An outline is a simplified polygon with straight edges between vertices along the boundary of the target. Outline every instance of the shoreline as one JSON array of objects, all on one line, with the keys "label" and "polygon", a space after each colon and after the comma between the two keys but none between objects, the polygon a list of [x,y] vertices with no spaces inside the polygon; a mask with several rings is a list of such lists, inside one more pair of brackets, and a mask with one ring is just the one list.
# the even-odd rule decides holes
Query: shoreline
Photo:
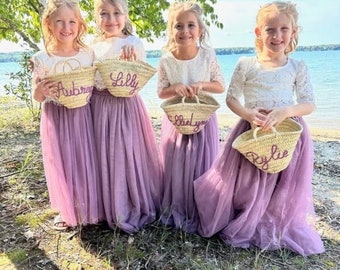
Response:
[{"label": "shoreline", "polygon": [[[314,140],[325,141],[340,141],[340,121],[338,126],[337,123],[333,123],[327,122],[326,124],[320,125],[323,122],[320,120],[312,119],[307,116],[303,117],[307,123],[311,135]],[[221,129],[225,129],[232,128],[234,124],[238,121],[239,117],[231,113],[223,113],[217,112],[217,117],[220,130]],[[157,121],[161,121],[162,117],[163,117],[164,113],[161,109],[148,109],[149,114],[151,118]],[[328,124],[331,127],[324,127]]]}]

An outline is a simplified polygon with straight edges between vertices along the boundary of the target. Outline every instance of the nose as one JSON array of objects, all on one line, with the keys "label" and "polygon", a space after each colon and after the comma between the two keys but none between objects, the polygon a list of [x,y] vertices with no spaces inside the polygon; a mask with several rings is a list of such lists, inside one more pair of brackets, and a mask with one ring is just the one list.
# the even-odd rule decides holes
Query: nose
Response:
[{"label": "nose", "polygon": [[275,34],[274,32],[272,37],[275,39],[275,38],[279,38],[280,37],[280,33],[279,32],[275,32]]}]

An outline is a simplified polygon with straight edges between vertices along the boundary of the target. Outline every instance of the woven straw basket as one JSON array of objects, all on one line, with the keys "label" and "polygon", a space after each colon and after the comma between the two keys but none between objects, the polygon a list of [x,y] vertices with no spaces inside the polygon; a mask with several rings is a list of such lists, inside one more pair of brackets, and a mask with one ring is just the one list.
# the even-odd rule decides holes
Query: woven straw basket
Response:
[{"label": "woven straw basket", "polygon": [[[57,95],[55,100],[69,109],[78,108],[83,106],[87,104],[92,94],[96,69],[95,67],[81,67],[81,63],[76,58],[72,58],[65,61],[59,61],[54,67],[54,74],[52,75],[46,76],[46,78],[57,82]],[[57,66],[62,64],[62,72],[56,73]],[[78,68],[73,68],[70,62],[77,62]],[[68,66],[71,71],[65,72],[65,67]]]},{"label": "woven straw basket", "polygon": [[289,164],[293,155],[294,150],[301,133],[303,129],[301,125],[295,121],[289,118],[287,118],[279,125],[271,131],[263,131],[258,127],[245,132],[237,137],[231,146],[236,149],[248,159],[253,164],[258,168],[269,173],[276,173],[285,169]]},{"label": "woven straw basket", "polygon": [[129,61],[117,59],[108,59],[101,61],[95,61],[94,65],[96,66],[102,78],[105,85],[110,93],[115,96],[120,97],[131,97],[136,95],[146,84],[156,72],[157,70],[153,67],[147,63],[139,60],[133,61]]},{"label": "woven straw basket", "polygon": [[183,134],[194,134],[200,132],[208,122],[211,116],[220,106],[218,102],[210,95],[205,93],[201,93],[193,98],[180,97],[180,96],[171,98],[163,102],[161,106],[168,118],[178,131]]}]

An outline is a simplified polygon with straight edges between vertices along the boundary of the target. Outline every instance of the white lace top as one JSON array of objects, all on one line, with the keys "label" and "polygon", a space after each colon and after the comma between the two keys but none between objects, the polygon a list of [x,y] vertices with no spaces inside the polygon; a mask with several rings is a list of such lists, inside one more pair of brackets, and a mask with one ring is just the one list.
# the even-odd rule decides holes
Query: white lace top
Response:
[{"label": "white lace top", "polygon": [[[44,50],[38,52],[33,55],[31,59],[32,59],[34,65],[32,74],[33,76],[33,81],[36,78],[44,78],[45,76],[55,74],[53,73],[67,72],[80,67],[90,67],[93,65],[94,57],[93,49],[83,48],[74,56],[70,57],[65,57],[54,55],[50,55]],[[54,101],[52,102],[58,103],[58,101],[53,99],[47,96],[44,102],[49,102]]]},{"label": "white lace top", "polygon": [[[93,65],[94,55],[92,49],[81,49],[75,56],[69,57],[65,57],[53,55],[48,55],[46,51],[43,50],[36,53],[32,56],[32,60],[34,64],[33,75],[37,77],[44,78],[45,76],[55,74],[53,73],[66,72],[78,68],[81,64],[81,67],[88,67]],[[77,60],[71,60],[75,58]]]},{"label": "white lace top", "polygon": [[[126,45],[133,46],[137,56],[137,60],[146,61],[146,53],[142,41],[136,36],[131,35],[124,38],[117,37],[105,38],[107,39],[100,38],[94,41],[94,43],[90,46],[93,48],[95,55],[95,60],[102,60],[115,58],[119,58],[121,52],[121,48]],[[95,79],[95,84],[98,90],[102,90],[106,88],[102,79],[98,71]]]},{"label": "white lace top", "polygon": [[225,82],[219,65],[214,51],[214,49],[200,48],[198,53],[195,58],[188,60],[179,60],[174,57],[172,53],[166,52],[161,58],[159,63],[158,72],[158,83],[157,88],[159,92],[164,88],[177,83],[189,84],[198,82],[199,81],[216,81],[220,82],[223,87],[225,87]]},{"label": "white lace top", "polygon": [[257,60],[256,56],[251,57],[241,57],[236,66],[229,86],[227,95],[239,99],[243,94],[245,106],[247,108],[263,107],[267,109],[292,105],[296,103],[314,103],[314,97],[308,69],[304,62],[289,58],[287,64],[281,67],[273,68],[264,68]]}]

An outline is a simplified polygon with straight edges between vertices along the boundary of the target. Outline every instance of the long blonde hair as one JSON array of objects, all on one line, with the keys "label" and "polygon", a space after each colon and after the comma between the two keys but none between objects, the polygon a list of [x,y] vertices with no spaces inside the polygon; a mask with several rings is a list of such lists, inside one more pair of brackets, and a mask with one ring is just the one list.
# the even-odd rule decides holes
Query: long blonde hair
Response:
[{"label": "long blonde hair", "polygon": [[169,38],[167,44],[163,48],[169,51],[173,51],[176,47],[176,43],[174,38],[172,34],[174,26],[175,19],[180,13],[189,11],[195,14],[201,31],[201,35],[199,38],[199,46],[207,46],[206,40],[208,39],[209,35],[208,30],[204,23],[202,18],[203,14],[203,11],[199,4],[195,1],[187,1],[185,2],[174,2],[169,6],[168,13],[168,17],[167,30]]},{"label": "long blonde hair", "polygon": [[45,9],[42,16],[42,29],[44,41],[44,45],[47,52],[50,54],[57,43],[56,39],[51,32],[49,28],[49,23],[51,19],[59,9],[63,7],[67,7],[74,11],[79,23],[79,27],[78,32],[73,45],[76,50],[82,47],[86,47],[86,46],[82,39],[85,34],[87,34],[88,29],[86,23],[81,14],[79,6],[78,1],[74,0],[49,0]]},{"label": "long blonde hair", "polygon": [[[290,2],[275,1],[270,3],[266,4],[260,8],[257,14],[256,20],[256,24],[258,28],[262,28],[264,21],[268,15],[274,13],[272,12],[281,13],[287,15],[291,22],[294,34],[288,46],[285,51],[286,56],[287,55],[292,52],[294,52],[298,44],[298,37],[299,27],[297,23],[298,21],[298,12],[296,8],[296,5]],[[263,40],[257,37],[255,40],[255,46],[258,53],[263,51]]]},{"label": "long blonde hair", "polygon": [[99,20],[100,13],[99,15],[100,8],[102,4],[107,2],[109,3],[117,9],[120,10],[121,13],[126,15],[126,19],[124,28],[122,29],[122,33],[125,35],[132,35],[133,31],[133,27],[131,22],[129,18],[128,9],[128,5],[127,1],[123,0],[94,0],[94,14],[95,20],[97,27],[97,32],[98,36],[102,36],[105,34],[100,27]]}]

